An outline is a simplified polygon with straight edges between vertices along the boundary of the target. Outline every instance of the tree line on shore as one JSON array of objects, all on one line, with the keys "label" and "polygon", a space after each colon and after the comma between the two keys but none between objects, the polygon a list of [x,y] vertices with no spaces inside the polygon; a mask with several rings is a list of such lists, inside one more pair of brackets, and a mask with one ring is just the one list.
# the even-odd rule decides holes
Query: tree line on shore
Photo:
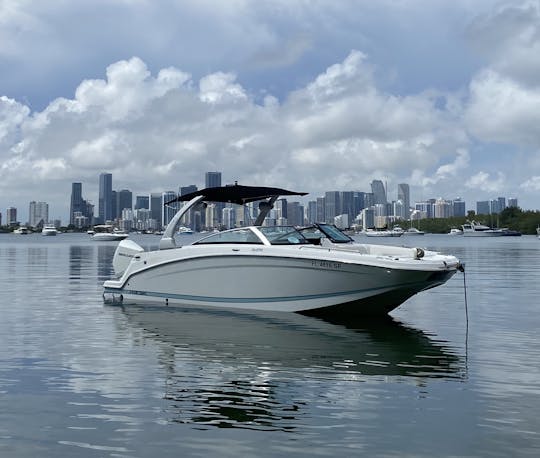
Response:
[{"label": "tree line on shore", "polygon": [[436,218],[431,218],[412,221],[410,225],[428,233],[449,233],[452,228],[459,228],[467,221],[473,221],[495,228],[507,228],[521,232],[523,234],[536,234],[536,228],[540,226],[540,211],[524,211],[518,207],[507,207],[500,214],[482,215],[478,215],[473,211],[469,211],[466,217]]},{"label": "tree line on shore", "polygon": [[[504,227],[521,232],[523,234],[536,234],[536,228],[540,226],[540,211],[537,210],[533,211],[530,210],[524,211],[518,207],[508,207],[499,214],[485,215],[476,215],[474,211],[469,211],[466,217],[436,218],[431,218],[416,220],[409,222],[397,221],[403,228],[414,227],[428,233],[444,234],[449,233],[452,228],[460,228],[465,222],[474,220],[478,223],[484,224],[490,227]],[[87,229],[77,229],[71,225],[60,229],[64,231],[75,232],[85,232]],[[5,226],[0,226],[0,231],[5,233],[14,231],[15,227]]]}]

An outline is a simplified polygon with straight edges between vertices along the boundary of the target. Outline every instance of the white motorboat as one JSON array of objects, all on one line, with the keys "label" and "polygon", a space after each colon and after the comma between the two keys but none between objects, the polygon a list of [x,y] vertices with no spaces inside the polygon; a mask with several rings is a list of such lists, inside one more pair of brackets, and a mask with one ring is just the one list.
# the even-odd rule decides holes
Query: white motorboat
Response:
[{"label": "white motorboat", "polygon": [[387,229],[383,229],[379,230],[369,229],[361,233],[369,237],[400,237],[404,234],[404,230],[402,228],[398,227],[399,228]]},{"label": "white motorboat", "polygon": [[508,229],[509,228],[491,228],[485,225],[477,223],[473,220],[462,225],[462,231],[464,236],[469,237],[489,237],[512,236],[519,236],[523,235],[520,232]]},{"label": "white motorboat", "polygon": [[93,229],[93,234],[91,234],[92,239],[96,241],[120,241],[125,239],[130,235],[110,225],[96,225]]},{"label": "white motorboat", "polygon": [[450,232],[447,234],[455,236],[458,235],[463,235],[463,230],[462,230],[458,228],[451,228]]},{"label": "white motorboat", "polygon": [[21,226],[19,227],[12,232],[15,234],[22,235],[26,235],[30,233],[30,232],[28,228],[24,226]]},{"label": "white motorboat", "polygon": [[[394,309],[414,294],[443,284],[462,267],[456,257],[420,249],[357,243],[334,226],[319,224],[307,229],[300,230],[287,226],[263,226],[263,221],[279,196],[306,195],[277,188],[252,187],[236,185],[206,189],[178,197],[175,201],[189,201],[176,214],[167,227],[156,251],[146,251],[132,240],[120,241],[112,261],[117,278],[105,281],[103,297],[107,303],[149,303],[165,305],[192,305],[254,310],[301,312],[307,314],[384,314]],[[210,234],[186,246],[177,246],[174,236],[181,219],[190,209],[211,202],[225,202],[242,204],[259,201],[259,215],[253,225]]]},{"label": "white motorboat", "polygon": [[42,232],[41,232],[43,236],[55,236],[57,235],[58,231],[54,225],[48,224],[43,226]]},{"label": "white motorboat", "polygon": [[413,227],[411,227],[405,231],[404,234],[405,235],[409,236],[410,235],[425,235],[425,232]]},{"label": "white motorboat", "polygon": [[179,227],[179,228],[177,233],[181,235],[189,235],[194,233],[194,232],[191,228],[184,226]]}]

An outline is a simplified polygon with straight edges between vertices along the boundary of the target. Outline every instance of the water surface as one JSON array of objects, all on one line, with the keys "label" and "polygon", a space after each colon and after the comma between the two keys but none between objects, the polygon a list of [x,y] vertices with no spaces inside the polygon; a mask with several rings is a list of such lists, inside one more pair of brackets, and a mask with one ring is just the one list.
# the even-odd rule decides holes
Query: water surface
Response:
[{"label": "water surface", "polygon": [[[466,263],[467,311],[464,299],[464,276],[458,273],[445,285],[412,297],[386,320],[334,322],[292,314],[237,313],[226,310],[174,309],[104,306],[101,297],[103,281],[110,278],[115,242],[92,242],[85,234],[62,234],[56,237],[0,235],[0,457],[63,457],[238,456],[352,456],[537,456],[540,448],[540,300],[540,240],[534,237],[483,239],[444,236],[404,237],[383,243],[416,245],[455,254]],[[157,246],[158,237],[141,235],[132,237],[146,247]]]}]

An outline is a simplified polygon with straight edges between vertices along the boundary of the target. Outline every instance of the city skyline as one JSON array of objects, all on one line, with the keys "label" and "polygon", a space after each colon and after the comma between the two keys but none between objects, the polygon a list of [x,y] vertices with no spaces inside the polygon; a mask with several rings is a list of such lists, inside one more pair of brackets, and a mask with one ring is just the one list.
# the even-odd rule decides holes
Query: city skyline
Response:
[{"label": "city skyline", "polygon": [[[449,200],[441,197],[422,200],[411,200],[409,184],[405,183],[398,183],[394,200],[387,188],[387,184],[375,179],[370,184],[371,192],[361,191],[326,191],[322,197],[305,196],[298,201],[289,201],[282,199],[289,207],[279,208],[278,213],[284,216],[287,225],[287,212],[291,213],[295,224],[300,224],[300,211],[309,222],[326,221],[332,223],[337,216],[348,215],[345,221],[351,224],[364,208],[372,208],[378,216],[405,219],[457,216],[465,216],[468,209],[480,214],[498,213],[507,206],[518,206],[518,199],[514,197],[499,197],[484,201],[475,201],[475,208],[466,209],[466,202],[458,197]],[[198,185],[177,186],[177,191],[170,190],[158,193],[136,194],[127,189],[113,190],[113,174],[102,171],[98,176],[99,190],[97,214],[91,201],[84,200],[81,181],[72,183],[69,205],[69,213],[66,220],[56,217],[49,218],[49,203],[32,201],[29,204],[28,218],[26,222],[18,222],[36,227],[35,221],[40,220],[41,224],[54,221],[67,221],[63,225],[72,224],[78,227],[84,227],[94,224],[102,224],[108,221],[125,219],[124,210],[129,210],[128,219],[133,219],[133,210],[147,209],[148,213],[144,218],[151,218],[158,222],[158,226],[166,226],[177,210],[175,205],[165,207],[162,203],[198,190]],[[222,172],[205,172],[204,179],[205,187],[219,186],[222,182]],[[223,204],[217,204],[218,222],[221,223]],[[17,208],[9,207],[5,213],[12,219],[13,209],[17,215]],[[187,218],[191,225],[192,214]],[[454,210],[445,209],[452,206]]]},{"label": "city skyline", "polygon": [[[280,2],[278,9],[265,2],[215,3],[209,16],[206,4],[194,2],[180,10],[176,2],[121,2],[107,16],[86,14],[85,2],[61,2],[53,0],[43,5],[7,0],[0,31],[7,38],[0,47],[0,208],[14,206],[24,210],[30,201],[46,196],[52,216],[61,211],[72,182],[85,182],[87,198],[98,208],[98,185],[93,178],[105,170],[119,178],[114,189],[151,193],[197,183],[207,170],[218,170],[244,184],[274,186],[306,191],[317,197],[329,190],[368,190],[372,179],[382,180],[393,190],[400,183],[408,183],[415,199],[461,196],[465,201],[488,200],[493,196],[517,196],[523,209],[538,209],[540,190],[540,111],[540,75],[537,55],[540,48],[540,8],[538,0],[491,0],[443,2],[407,1],[358,2],[347,0],[330,5],[323,2]],[[120,18],[137,18],[138,28],[119,26]],[[190,27],[205,17],[204,27]],[[186,49],[169,43],[191,43]]]}]

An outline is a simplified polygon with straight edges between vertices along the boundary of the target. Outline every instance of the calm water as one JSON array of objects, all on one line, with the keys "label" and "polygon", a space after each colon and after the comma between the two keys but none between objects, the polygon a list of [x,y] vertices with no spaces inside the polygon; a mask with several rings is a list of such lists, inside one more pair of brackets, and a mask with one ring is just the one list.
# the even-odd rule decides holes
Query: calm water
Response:
[{"label": "calm water", "polygon": [[[111,276],[111,262],[116,243],[93,242],[82,234],[63,234],[56,237],[0,235],[0,457],[311,456],[539,456],[540,447],[540,241],[535,237],[480,239],[444,236],[404,237],[392,243],[422,246],[457,255],[467,266],[468,327],[464,302],[463,274],[455,275],[447,284],[411,298],[386,321],[335,323],[293,314],[249,314],[191,309],[123,308],[101,304],[101,283]],[[133,236],[143,246],[157,246],[156,236]]]}]

